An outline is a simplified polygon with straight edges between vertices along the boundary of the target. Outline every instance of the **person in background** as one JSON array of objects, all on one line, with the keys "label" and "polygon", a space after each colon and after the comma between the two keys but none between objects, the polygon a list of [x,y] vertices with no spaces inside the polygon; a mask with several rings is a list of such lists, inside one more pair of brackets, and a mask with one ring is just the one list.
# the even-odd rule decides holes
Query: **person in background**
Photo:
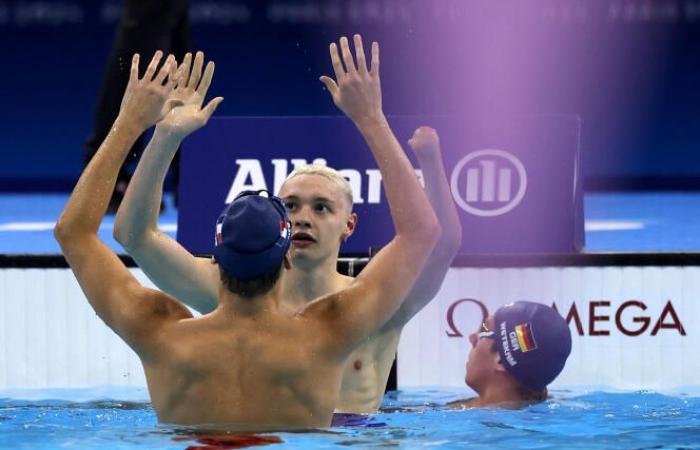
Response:
[{"label": "person in background", "polygon": [[502,307],[488,317],[478,330],[469,336],[472,347],[467,360],[465,383],[479,395],[475,398],[451,402],[448,406],[455,408],[467,408],[493,406],[517,407],[547,400],[547,387],[561,372],[571,351],[572,343],[570,330],[566,322],[557,311],[548,306],[534,302],[520,301]]},{"label": "person in background", "polygon": [[[84,144],[84,166],[88,164],[109,132],[114,121],[119,113],[122,96],[129,79],[129,63],[133,54],[153,54],[159,49],[168,54],[172,53],[179,62],[191,48],[191,35],[189,19],[189,0],[123,0],[122,11],[114,42],[108,58],[96,104],[91,131]],[[140,136],[134,143],[125,162],[120,169],[116,184],[108,208],[109,213],[115,213],[126,191],[130,178],[129,166],[135,162],[143,149],[143,140]],[[176,188],[178,177],[179,157],[173,161],[173,182]]]}]

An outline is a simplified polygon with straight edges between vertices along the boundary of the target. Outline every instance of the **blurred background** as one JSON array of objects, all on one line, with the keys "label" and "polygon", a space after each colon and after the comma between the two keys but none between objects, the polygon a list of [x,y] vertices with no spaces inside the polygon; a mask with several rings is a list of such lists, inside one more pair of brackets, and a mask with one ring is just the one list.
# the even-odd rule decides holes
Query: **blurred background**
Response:
[{"label": "blurred background", "polygon": [[[700,73],[700,0],[529,0],[494,2],[474,0],[355,0],[189,1],[189,11],[193,48],[202,50],[218,64],[210,95],[222,95],[226,98],[217,115],[337,115],[317,77],[331,72],[326,45],[341,34],[359,33],[382,44],[382,77],[387,114],[440,114],[479,109],[509,112],[578,114],[582,120],[581,146],[585,189],[687,189],[700,187],[700,91],[696,88]],[[0,190],[7,192],[42,191],[70,191],[83,166],[83,144],[90,133],[99,90],[122,10],[121,1],[0,1],[0,46],[2,50],[0,129]]]}]

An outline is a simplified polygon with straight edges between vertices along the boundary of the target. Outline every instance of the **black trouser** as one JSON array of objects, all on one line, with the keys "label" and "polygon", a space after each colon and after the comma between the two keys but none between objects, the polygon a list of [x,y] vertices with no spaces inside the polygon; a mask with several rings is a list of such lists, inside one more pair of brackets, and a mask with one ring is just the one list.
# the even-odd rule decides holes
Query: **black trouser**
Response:
[{"label": "black trouser", "polygon": [[[84,145],[85,165],[89,162],[109,132],[118,114],[122,98],[129,77],[132,54],[137,53],[141,54],[140,75],[144,73],[145,69],[156,50],[162,50],[165,55],[173,53],[179,62],[191,48],[191,37],[188,10],[188,0],[124,0],[122,12],[114,44],[108,59],[97,103],[92,131]],[[117,189],[126,184],[130,177],[127,167],[138,159],[144,147],[143,137],[139,137],[119,173]],[[177,185],[179,166],[179,155],[175,156],[173,163],[173,182]]]}]

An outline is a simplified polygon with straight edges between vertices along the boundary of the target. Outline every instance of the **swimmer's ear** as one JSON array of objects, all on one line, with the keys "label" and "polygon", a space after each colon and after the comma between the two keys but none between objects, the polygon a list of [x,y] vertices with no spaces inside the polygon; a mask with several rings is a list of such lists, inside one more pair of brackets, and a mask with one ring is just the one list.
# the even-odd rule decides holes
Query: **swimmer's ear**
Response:
[{"label": "swimmer's ear", "polygon": [[497,351],[493,354],[494,360],[494,370],[497,372],[507,373],[507,371],[502,363],[502,360],[499,352]]},{"label": "swimmer's ear", "polygon": [[347,241],[354,232],[356,228],[358,221],[358,217],[356,213],[351,213],[348,218],[345,224],[345,228],[343,232],[342,237],[343,242]]}]

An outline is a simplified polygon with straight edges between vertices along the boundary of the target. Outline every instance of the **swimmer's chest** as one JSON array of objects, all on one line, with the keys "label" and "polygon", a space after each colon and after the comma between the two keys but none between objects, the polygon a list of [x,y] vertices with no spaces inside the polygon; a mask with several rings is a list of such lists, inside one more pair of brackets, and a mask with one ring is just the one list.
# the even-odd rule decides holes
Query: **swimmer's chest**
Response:
[{"label": "swimmer's chest", "polygon": [[357,386],[374,387],[378,384],[382,384],[381,392],[383,393],[383,383],[385,383],[394,360],[398,343],[399,333],[388,332],[386,333],[379,333],[373,336],[362,344],[351,353],[345,363],[343,378],[343,385],[348,386],[352,385]]}]

